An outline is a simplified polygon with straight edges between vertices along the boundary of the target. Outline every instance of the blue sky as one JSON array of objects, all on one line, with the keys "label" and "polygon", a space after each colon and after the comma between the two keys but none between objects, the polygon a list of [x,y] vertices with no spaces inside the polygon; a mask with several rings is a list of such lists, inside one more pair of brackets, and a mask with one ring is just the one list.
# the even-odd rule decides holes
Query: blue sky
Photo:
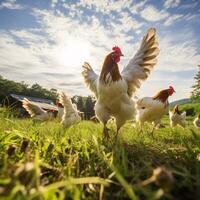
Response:
[{"label": "blue sky", "polygon": [[61,91],[67,92],[71,95],[77,94],[85,96],[91,94],[84,84],[81,74],[81,66],[84,61],[88,61],[92,65],[96,72],[100,71],[105,55],[108,54],[114,45],[120,46],[125,56],[121,61],[119,65],[121,70],[135,53],[139,46],[141,39],[149,27],[155,27],[158,33],[161,51],[158,59],[158,63],[155,67],[148,80],[143,83],[141,88],[137,93],[138,97],[151,96],[159,90],[167,87],[172,84],[177,92],[171,99],[172,100],[189,97],[191,91],[191,87],[194,83],[194,76],[198,70],[197,65],[200,64],[200,1],[196,0],[146,0],[142,1],[136,0],[120,0],[116,1],[112,0],[81,0],[77,1],[61,0],[0,0],[0,74],[9,79],[20,81],[24,81],[30,84],[38,83],[47,88],[55,88]]}]

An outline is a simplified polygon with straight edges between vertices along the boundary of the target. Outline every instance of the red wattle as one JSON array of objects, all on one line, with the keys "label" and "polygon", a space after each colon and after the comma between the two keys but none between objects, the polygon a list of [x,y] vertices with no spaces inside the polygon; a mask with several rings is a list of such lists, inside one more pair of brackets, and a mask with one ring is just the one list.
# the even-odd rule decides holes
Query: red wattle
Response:
[{"label": "red wattle", "polygon": [[115,57],[114,60],[117,64],[120,60],[120,57]]}]

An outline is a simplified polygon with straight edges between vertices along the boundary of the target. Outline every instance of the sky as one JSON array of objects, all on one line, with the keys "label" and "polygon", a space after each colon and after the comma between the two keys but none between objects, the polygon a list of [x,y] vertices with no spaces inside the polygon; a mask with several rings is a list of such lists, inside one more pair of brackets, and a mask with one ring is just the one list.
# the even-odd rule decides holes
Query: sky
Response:
[{"label": "sky", "polygon": [[136,94],[138,97],[153,96],[158,90],[167,88],[171,85],[175,88],[176,92],[169,100],[176,100],[189,97],[194,83],[194,77],[198,70],[197,66],[200,62],[200,0],[146,0],[142,1],[136,0],[79,0],[75,1],[65,0],[0,0],[0,75],[8,79],[19,81],[24,81],[29,84],[37,83],[49,89],[54,88],[66,92],[70,95],[81,95],[86,96],[92,94],[84,83],[83,78],[81,74],[83,61],[88,61],[97,73],[99,73],[106,55],[111,52],[112,47],[116,45],[120,47],[124,55],[119,64],[120,70],[126,65],[131,57],[137,52],[142,38],[146,32],[151,27],[155,27],[159,38],[159,44],[160,52],[157,64],[147,80],[143,82],[141,87]]}]

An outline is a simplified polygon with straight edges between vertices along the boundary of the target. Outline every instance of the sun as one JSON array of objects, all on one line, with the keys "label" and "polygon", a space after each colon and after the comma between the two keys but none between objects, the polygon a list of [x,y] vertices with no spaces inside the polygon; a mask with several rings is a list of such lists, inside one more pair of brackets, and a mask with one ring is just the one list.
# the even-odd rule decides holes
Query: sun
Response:
[{"label": "sun", "polygon": [[90,43],[82,39],[73,37],[66,42],[62,46],[58,51],[57,53],[59,62],[61,65],[73,67],[80,67],[80,65],[84,64],[82,63],[91,59],[91,53],[90,55],[91,50],[91,46]]}]

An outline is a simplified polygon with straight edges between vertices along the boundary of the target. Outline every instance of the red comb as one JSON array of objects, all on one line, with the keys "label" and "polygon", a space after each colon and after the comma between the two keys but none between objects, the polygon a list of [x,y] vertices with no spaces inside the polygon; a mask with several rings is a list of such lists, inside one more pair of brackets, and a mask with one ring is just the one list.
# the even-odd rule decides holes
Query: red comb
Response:
[{"label": "red comb", "polygon": [[111,49],[115,52],[117,52],[121,53],[121,49],[117,46],[115,46]]},{"label": "red comb", "polygon": [[173,87],[171,86],[169,86],[169,89],[173,90],[174,91],[175,91]]}]

